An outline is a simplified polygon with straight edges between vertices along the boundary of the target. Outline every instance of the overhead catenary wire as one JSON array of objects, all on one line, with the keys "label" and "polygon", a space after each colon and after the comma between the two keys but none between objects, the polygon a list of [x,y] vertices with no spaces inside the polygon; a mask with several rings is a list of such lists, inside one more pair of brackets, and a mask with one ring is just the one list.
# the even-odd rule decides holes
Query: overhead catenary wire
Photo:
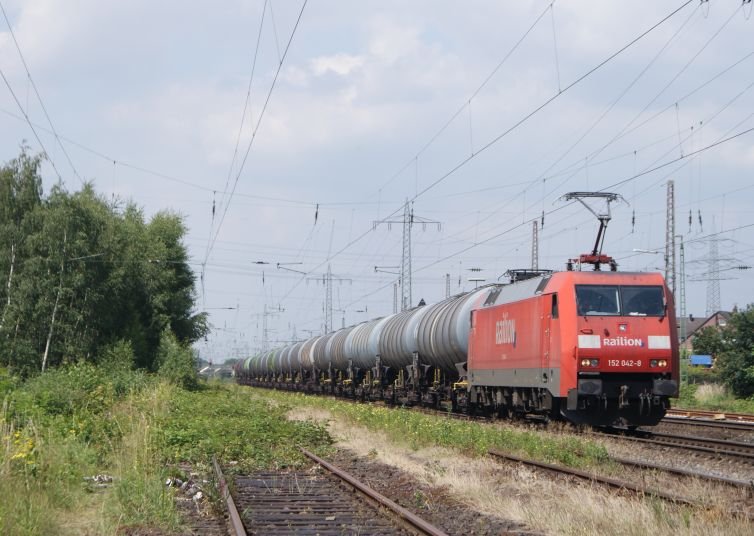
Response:
[{"label": "overhead catenary wire", "polygon": [[5,75],[1,67],[0,69],[0,74],[8,89],[31,130],[35,138],[39,144],[46,157],[49,161],[60,183],[64,183],[62,177],[52,157],[45,147],[44,144],[39,136],[33,123],[32,123],[22,105]]},{"label": "overhead catenary wire", "polygon": [[227,212],[237,187],[239,180],[249,156],[271,98],[284,63],[306,7],[308,0],[304,0],[284,51],[277,68],[268,92],[258,118],[237,173],[229,197],[223,208],[222,215],[219,221],[215,235],[211,242],[208,251],[207,260],[211,254],[214,244],[218,237],[224,223]]},{"label": "overhead catenary wire", "polygon": [[255,48],[253,56],[251,71],[239,127],[237,135],[233,154],[226,179],[225,185],[222,192],[223,197],[221,200],[222,203],[227,192],[230,181],[237,156],[244,125],[251,96],[252,86],[255,74],[258,55],[267,7],[268,0],[265,0],[263,7],[258,30]]},{"label": "overhead catenary wire", "polygon": [[[499,210],[501,210],[509,205],[520,196],[525,194],[530,187],[555,176],[560,173],[551,171],[586,138],[607,115],[626,95],[647,72],[680,34],[692,19],[697,12],[696,8],[669,38],[647,64],[632,80],[608,106],[572,144],[552,163],[540,174],[535,178],[530,180],[527,187],[521,193],[508,199]],[[589,165],[595,165],[590,160],[595,157],[610,144],[606,144],[598,151],[573,163],[572,166],[577,166],[583,163],[583,169],[588,180]],[[545,189],[541,201],[544,202],[545,197],[560,187],[578,173],[580,169],[576,168],[561,182],[549,192]],[[524,216],[529,208],[535,206],[539,203],[535,201],[527,208],[524,196]],[[494,213],[477,222],[477,226],[493,217]]]},{"label": "overhead catenary wire", "polygon": [[429,184],[410,200],[413,201],[441,183],[464,167],[470,162],[488,149],[495,145],[561,96],[590,76],[652,32],[695,0],[686,0],[684,3],[622,47],[570,83],[559,92],[547,99],[509,127],[482,146],[472,155],[462,160],[448,171]]},{"label": "overhead catenary wire", "polygon": [[[626,44],[570,83],[560,92],[552,96],[477,150],[471,155],[465,158],[413,196],[409,201],[414,201],[421,196],[454,174],[482,153],[493,146],[530,119],[562,95],[590,76],[659,27],[694,1],[687,0],[660,20],[631,40]],[[331,259],[367,235],[371,231],[367,230],[342,248],[331,257],[317,265],[313,270],[318,269]],[[382,220],[388,219],[400,211],[400,207]],[[298,283],[292,287],[286,295],[290,294],[300,284],[301,278]],[[549,6],[542,13],[538,20],[547,13]],[[404,168],[414,162],[412,158]],[[455,114],[463,111],[464,106]]]},{"label": "overhead catenary wire", "polygon": [[384,183],[380,187],[378,190],[380,192],[397,178],[410,166],[438,139],[484,88],[518,48],[546,14],[556,0],[552,0],[516,42],[508,51],[482,82],[455,112],[450,117],[408,161]]},{"label": "overhead catenary wire", "polygon": [[[77,170],[64,146],[61,141],[55,128],[42,98],[38,90],[25,59],[10,22],[2,2],[0,0],[0,9],[6,22],[10,34],[20,58],[32,88],[34,92],[57,142],[65,156],[74,174],[83,185],[84,182]],[[24,111],[24,115],[28,117],[27,113],[28,109],[27,104],[27,111]]]},{"label": "overhead catenary wire", "polygon": [[[599,191],[610,190],[681,161],[692,157],[751,133],[754,132],[754,126],[717,141],[687,154],[663,163],[653,168],[640,172],[606,187]],[[430,263],[415,269],[415,273],[425,270],[467,252],[474,248],[492,241],[518,229],[528,227],[532,221],[536,221],[540,217],[537,216],[513,225],[504,230],[486,238],[480,240],[462,249]],[[347,308],[373,294],[390,286],[384,285],[346,305]],[[546,216],[560,211],[574,203],[572,202],[552,209],[546,212]],[[754,224],[747,224],[724,232],[754,227]],[[718,232],[708,236],[714,236],[722,233]]]}]

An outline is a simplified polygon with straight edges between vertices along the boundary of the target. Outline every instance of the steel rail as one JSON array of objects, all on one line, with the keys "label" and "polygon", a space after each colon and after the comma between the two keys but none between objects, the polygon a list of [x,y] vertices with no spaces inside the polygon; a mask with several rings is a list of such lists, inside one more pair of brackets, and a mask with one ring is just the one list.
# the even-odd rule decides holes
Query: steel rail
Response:
[{"label": "steel rail", "polygon": [[619,457],[611,456],[611,460],[624,465],[648,469],[652,469],[675,474],[703,479],[710,481],[718,482],[732,486],[750,489],[754,489],[754,480],[748,481],[738,480],[720,476],[700,473],[686,469],[670,467],[663,465],[647,462],[627,459]]},{"label": "steel rail", "polygon": [[597,482],[612,487],[620,489],[625,489],[640,494],[655,496],[669,501],[694,506],[698,504],[684,497],[662,491],[649,488],[613,478],[600,476],[595,474],[580,470],[528,459],[491,449],[487,452],[492,456],[536,467],[557,473],[570,475],[582,479]]},{"label": "steel rail", "polygon": [[213,455],[212,461],[219,489],[222,497],[225,501],[228,510],[230,525],[234,535],[237,536],[247,536],[247,533],[228,487],[226,481],[216,457]]},{"label": "steel rail", "polygon": [[630,435],[614,435],[614,437],[627,440],[686,449],[733,457],[754,463],[754,444],[725,440],[670,434],[658,432],[648,432],[638,431]]},{"label": "steel rail", "polygon": [[306,456],[330,472],[379,504],[387,508],[404,521],[423,534],[431,536],[447,536],[447,534],[393,501],[367,486],[348,473],[329,463],[310,452],[305,449],[301,448],[301,452]]},{"label": "steel rail", "polygon": [[695,417],[703,417],[724,420],[730,420],[754,423],[754,415],[721,411],[704,410],[694,409],[675,408],[667,410],[667,414],[674,416]]},{"label": "steel rail", "polygon": [[729,430],[741,430],[754,432],[754,422],[743,421],[717,420],[713,420],[708,418],[667,416],[662,419],[661,424],[676,425],[684,425],[715,428]]}]

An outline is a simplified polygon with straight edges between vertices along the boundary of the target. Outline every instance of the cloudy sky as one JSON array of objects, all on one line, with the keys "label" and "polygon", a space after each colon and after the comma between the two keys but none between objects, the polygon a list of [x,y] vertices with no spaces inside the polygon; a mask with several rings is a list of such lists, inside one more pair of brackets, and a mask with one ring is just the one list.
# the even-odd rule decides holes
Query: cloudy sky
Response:
[{"label": "cloudy sky", "polygon": [[754,29],[750,5],[737,0],[535,1],[247,0],[243,2],[0,0],[58,139],[53,134],[4,18],[0,18],[0,69],[14,93],[0,83],[0,163],[14,158],[24,142],[36,153],[43,150],[23,115],[29,118],[50,158],[43,168],[46,190],[60,179],[71,192],[90,180],[107,199],[134,200],[149,215],[166,208],[183,214],[189,230],[186,242],[197,274],[198,310],[206,309],[216,330],[198,349],[216,361],[254,351],[262,345],[265,307],[270,344],[323,330],[325,289],[320,280],[330,265],[333,275],[333,325],[350,324],[393,312],[393,270],[401,263],[404,202],[410,200],[416,223],[413,228],[413,302],[444,299],[448,273],[452,294],[497,280],[509,268],[531,267],[532,220],[539,222],[539,268],[563,269],[566,259],[592,249],[598,222],[583,206],[558,200],[567,192],[604,190],[621,194],[627,203],[614,203],[604,251],[618,258],[622,270],[664,270],[663,252],[665,241],[667,180],[675,181],[676,232],[686,243],[687,311],[701,317],[706,312],[711,249],[718,248],[722,310],[754,302],[753,270],[737,269],[754,264],[754,134]]}]

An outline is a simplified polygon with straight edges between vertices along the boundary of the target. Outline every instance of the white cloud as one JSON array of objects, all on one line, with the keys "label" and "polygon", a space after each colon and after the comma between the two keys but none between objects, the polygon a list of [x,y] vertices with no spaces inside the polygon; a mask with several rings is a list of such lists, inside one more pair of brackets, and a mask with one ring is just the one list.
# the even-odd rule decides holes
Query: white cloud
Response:
[{"label": "white cloud", "polygon": [[398,23],[384,16],[376,17],[370,25],[371,36],[369,46],[369,52],[376,58],[387,63],[392,63],[401,58],[411,55],[420,49],[423,45],[420,35],[420,31],[418,27]]},{"label": "white cloud", "polygon": [[343,76],[347,75],[356,69],[360,68],[364,63],[364,58],[361,56],[356,56],[342,53],[331,56],[323,56],[312,59],[310,63],[313,73],[319,77],[330,72]]}]

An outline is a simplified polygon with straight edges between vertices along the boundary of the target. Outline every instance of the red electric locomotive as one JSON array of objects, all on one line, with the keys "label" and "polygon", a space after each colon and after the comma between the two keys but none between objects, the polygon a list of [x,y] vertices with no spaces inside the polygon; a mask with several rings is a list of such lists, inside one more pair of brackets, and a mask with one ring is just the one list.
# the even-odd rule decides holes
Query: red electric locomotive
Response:
[{"label": "red electric locomotive", "polygon": [[471,404],[502,406],[520,411],[559,414],[572,422],[605,425],[627,424],[631,426],[656,424],[665,414],[670,398],[678,396],[679,364],[675,317],[672,295],[660,274],[652,273],[587,272],[565,271],[541,278],[536,288],[529,287],[530,296],[518,296],[512,301],[490,296],[484,305],[472,312],[467,369],[469,395]]}]

